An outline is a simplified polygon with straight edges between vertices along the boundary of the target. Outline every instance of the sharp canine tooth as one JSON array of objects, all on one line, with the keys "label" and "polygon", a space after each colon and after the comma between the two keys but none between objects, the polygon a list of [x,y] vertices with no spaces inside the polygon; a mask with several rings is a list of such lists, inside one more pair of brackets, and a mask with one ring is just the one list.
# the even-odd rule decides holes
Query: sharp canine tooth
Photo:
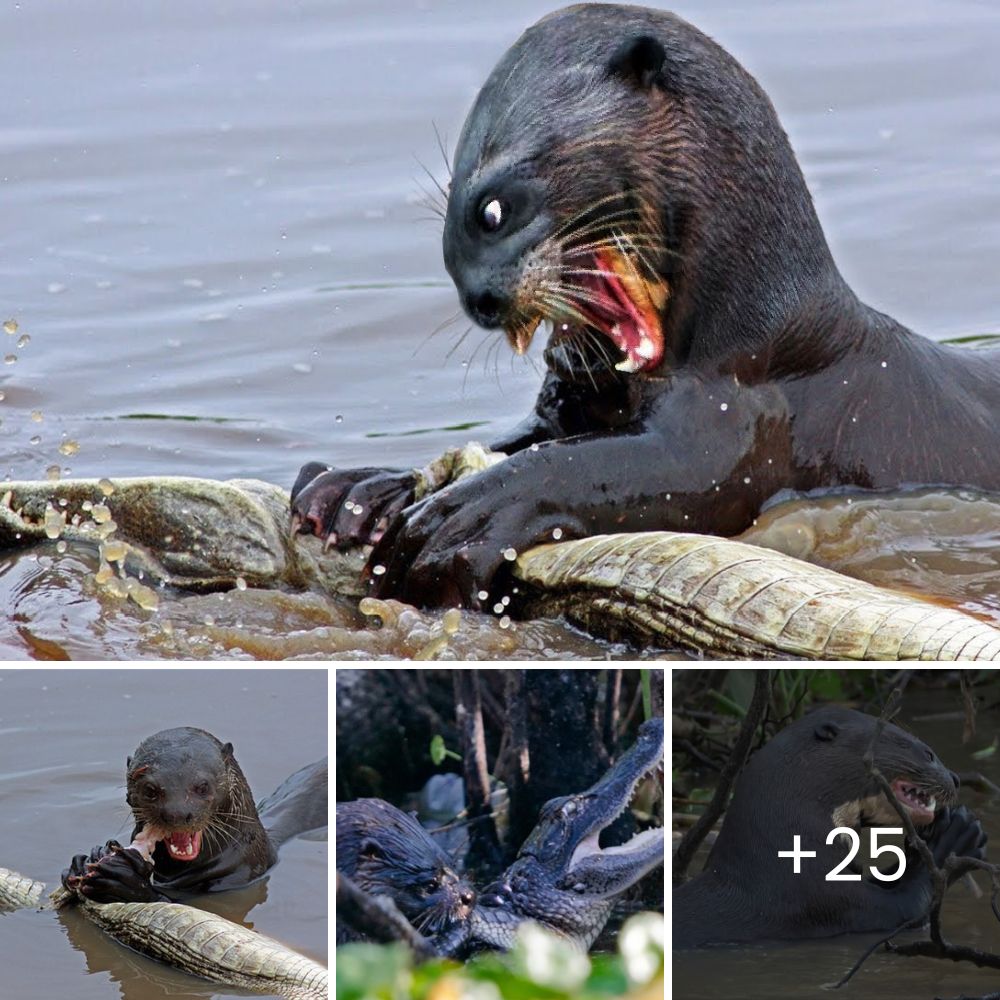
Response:
[{"label": "sharp canine tooth", "polygon": [[640,370],[641,365],[638,360],[630,354],[625,359],[614,366],[617,370],[627,373],[634,373]]}]

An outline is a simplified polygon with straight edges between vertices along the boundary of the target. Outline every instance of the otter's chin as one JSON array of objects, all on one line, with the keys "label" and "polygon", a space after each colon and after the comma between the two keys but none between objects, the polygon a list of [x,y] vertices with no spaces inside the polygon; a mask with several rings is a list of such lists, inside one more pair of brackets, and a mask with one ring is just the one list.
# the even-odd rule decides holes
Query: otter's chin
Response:
[{"label": "otter's chin", "polygon": [[544,352],[545,365],[552,373],[564,381],[599,387],[623,381],[628,375],[618,367],[624,355],[600,331],[560,324],[553,329]]}]

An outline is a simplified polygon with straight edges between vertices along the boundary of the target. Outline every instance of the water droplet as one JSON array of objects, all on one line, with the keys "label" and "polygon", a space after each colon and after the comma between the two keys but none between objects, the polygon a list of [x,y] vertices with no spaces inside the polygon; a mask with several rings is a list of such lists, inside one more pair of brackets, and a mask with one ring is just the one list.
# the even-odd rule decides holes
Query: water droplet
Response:
[{"label": "water droplet", "polygon": [[61,478],[62,471],[59,465],[55,464],[46,468],[46,478],[50,481],[57,481]]},{"label": "water droplet", "polygon": [[335,416],[335,424],[339,424],[343,423],[343,416],[339,414]]},{"label": "water droplet", "polygon": [[746,475],[743,479],[744,484],[750,484],[751,482],[751,477]]},{"label": "water droplet", "polygon": [[33,410],[30,414],[30,419],[34,422],[39,423],[43,421],[44,417],[42,411],[38,410]]},{"label": "water droplet", "polygon": [[13,354],[8,354],[4,356],[4,363],[8,365],[13,365],[17,360],[17,356]]},{"label": "water droplet", "polygon": [[552,535],[553,539],[559,541],[563,536],[563,530],[559,527],[553,528]]},{"label": "water droplet", "polygon": [[34,435],[29,439],[29,443],[33,445],[39,445],[42,439],[40,435]]},{"label": "water droplet", "polygon": [[883,368],[887,368],[887,363],[886,361],[882,361],[881,363],[881,367]]},{"label": "water droplet", "polygon": [[386,567],[380,564],[376,564],[372,569],[373,575],[378,576],[384,575],[386,571]]},{"label": "water droplet", "polygon": [[495,614],[502,614],[505,608],[505,604],[499,602],[493,605],[493,610]]},{"label": "water droplet", "polygon": [[109,564],[123,561],[127,555],[128,547],[126,543],[122,541],[114,539],[109,539],[104,542],[101,547],[101,555]]},{"label": "water droplet", "polygon": [[17,333],[19,326],[15,319],[9,319],[4,322],[3,327],[4,331],[9,335],[13,335]]},{"label": "water droplet", "polygon": [[112,482],[106,478],[101,478],[97,484],[102,493],[105,497],[109,497],[114,493],[115,488]]},{"label": "water droplet", "polygon": [[78,441],[68,439],[59,445],[59,452],[65,456],[71,456],[76,454],[79,452],[80,446]]},{"label": "water droplet", "polygon": [[31,339],[29,334],[25,334],[20,337],[16,343],[17,349],[22,349],[28,346]]},{"label": "water droplet", "polygon": [[502,629],[506,629],[510,628],[511,624],[511,618],[507,615],[503,615],[499,620],[499,627]]},{"label": "water droplet", "polygon": [[728,403],[724,402],[720,404],[720,410],[724,412],[728,410]]},{"label": "water droplet", "polygon": [[504,559],[512,562],[517,559],[517,553],[516,549],[512,547],[509,547],[504,550],[502,554]]},{"label": "water droplet", "polygon": [[47,285],[47,291],[51,294],[59,294],[66,290],[66,285],[58,282],[52,282]]},{"label": "water droplet", "polygon": [[61,539],[57,542],[56,549],[58,553],[63,554],[67,551],[68,547],[67,543]]},{"label": "water droplet", "polygon": [[484,590],[480,590],[477,594],[478,601],[485,602],[488,598],[488,592]]},{"label": "water droplet", "polygon": [[247,584],[246,580],[242,577],[237,577],[236,582],[236,588],[241,591],[245,591],[247,588]]}]

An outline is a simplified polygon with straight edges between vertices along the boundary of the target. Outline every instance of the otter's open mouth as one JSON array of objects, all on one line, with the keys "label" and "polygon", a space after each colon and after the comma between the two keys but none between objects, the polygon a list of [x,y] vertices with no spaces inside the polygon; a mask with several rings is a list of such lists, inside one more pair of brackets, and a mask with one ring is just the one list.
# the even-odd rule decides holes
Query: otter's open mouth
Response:
[{"label": "otter's open mouth", "polygon": [[935,796],[918,785],[904,778],[898,778],[891,782],[892,790],[898,802],[906,808],[914,825],[926,825],[933,821],[937,805]]},{"label": "otter's open mouth", "polygon": [[[663,360],[664,346],[660,315],[667,296],[667,285],[661,280],[649,280],[641,272],[635,261],[627,254],[608,249],[603,249],[585,257],[580,263],[566,269],[572,280],[564,289],[571,302],[572,315],[549,315],[553,327],[552,342],[579,336],[588,330],[594,330],[610,339],[624,357],[613,367],[627,374],[654,370]],[[509,340],[516,353],[523,354],[530,344],[535,329],[507,330]]]},{"label": "otter's open mouth", "polygon": [[164,837],[163,842],[170,857],[178,861],[194,861],[200,853],[202,842],[202,835],[200,831],[178,831]]}]

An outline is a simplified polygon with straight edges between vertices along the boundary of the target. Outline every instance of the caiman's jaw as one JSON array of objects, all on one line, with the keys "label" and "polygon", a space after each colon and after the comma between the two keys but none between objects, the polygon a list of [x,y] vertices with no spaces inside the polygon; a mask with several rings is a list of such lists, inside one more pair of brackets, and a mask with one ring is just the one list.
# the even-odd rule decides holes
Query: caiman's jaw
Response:
[{"label": "caiman's jaw", "polygon": [[519,925],[529,919],[565,936],[584,950],[596,939],[611,912],[614,898],[664,862],[663,827],[643,831],[621,845],[602,849],[598,843],[601,833],[626,811],[641,781],[663,767],[663,720],[659,717],[642,724],[636,744],[589,790],[545,803],[538,823],[520,850],[517,858],[498,881],[484,889],[472,916],[470,948],[510,948]]},{"label": "caiman's jaw", "polygon": [[640,782],[663,767],[663,720],[655,717],[643,724],[635,744],[590,788],[581,793],[550,801],[543,807],[539,821],[520,851],[518,857],[532,856],[541,862],[559,884],[572,884],[574,874],[589,860],[588,870],[593,870],[595,859],[616,858],[616,867],[624,867],[624,861],[634,861],[640,866],[650,859],[663,858],[663,828],[643,831],[623,845],[602,849],[599,845],[600,834],[627,810]]}]

